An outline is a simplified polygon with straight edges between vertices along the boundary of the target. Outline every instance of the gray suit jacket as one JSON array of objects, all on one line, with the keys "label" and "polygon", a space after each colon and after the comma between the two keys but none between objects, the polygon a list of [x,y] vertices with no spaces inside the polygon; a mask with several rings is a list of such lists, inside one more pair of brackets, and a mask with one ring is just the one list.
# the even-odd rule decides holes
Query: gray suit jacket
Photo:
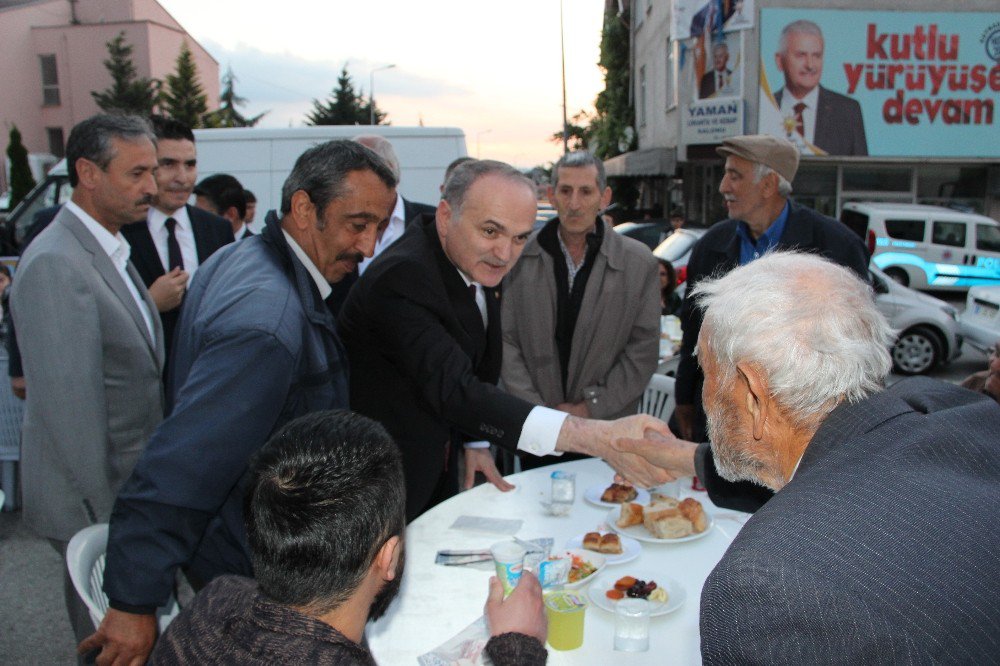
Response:
[{"label": "gray suit jacket", "polygon": [[519,261],[505,280],[502,316],[504,340],[502,374],[503,385],[511,394],[534,403],[552,407],[563,402],[580,402],[587,396],[591,417],[602,419],[634,414],[641,396],[657,366],[660,328],[660,304],[657,260],[644,244],[619,235],[606,225],[603,241],[587,283],[573,336],[565,394],[563,390],[558,350],[555,341],[557,299],[553,257],[539,245],[536,233],[528,242]]},{"label": "gray suit jacket", "polygon": [[28,391],[24,424],[22,458],[24,519],[33,530],[46,537],[65,541],[89,523],[107,521],[119,486],[127,478],[156,425],[162,420],[163,392],[160,379],[164,354],[163,334],[156,308],[131,262],[128,271],[151,311],[155,340],[151,340],[144,319],[121,276],[92,234],[74,214],[63,208],[50,226],[35,239],[20,261],[12,289],[11,303],[17,323]]}]

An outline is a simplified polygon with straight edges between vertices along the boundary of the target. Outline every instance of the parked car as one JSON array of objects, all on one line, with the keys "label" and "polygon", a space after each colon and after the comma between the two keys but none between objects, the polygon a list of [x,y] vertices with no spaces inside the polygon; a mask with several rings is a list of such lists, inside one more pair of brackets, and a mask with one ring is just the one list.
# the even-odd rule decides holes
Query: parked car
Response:
[{"label": "parked car", "polygon": [[969,345],[985,353],[989,352],[1000,338],[1000,286],[979,286],[970,288],[967,297],[965,310],[959,317],[960,331]]},{"label": "parked car", "polygon": [[918,289],[951,290],[965,290],[972,286],[1000,283],[1000,223],[986,216],[958,211],[944,207],[910,204],[851,202],[844,204],[840,219],[868,243],[874,265],[901,284]]},{"label": "parked car", "polygon": [[654,254],[657,258],[668,261],[672,264],[676,273],[679,288],[678,293],[682,295],[687,273],[687,265],[691,251],[696,242],[706,233],[707,229],[697,229],[681,228],[668,236],[653,250]]},{"label": "parked car", "polygon": [[614,230],[620,234],[637,240],[648,246],[651,250],[657,247],[671,231],[671,228],[668,220],[655,219],[647,220],[621,223],[615,226]]},{"label": "parked car", "polygon": [[558,215],[557,211],[549,202],[539,201],[537,205],[536,218],[532,231],[536,231],[544,227],[546,223]]}]

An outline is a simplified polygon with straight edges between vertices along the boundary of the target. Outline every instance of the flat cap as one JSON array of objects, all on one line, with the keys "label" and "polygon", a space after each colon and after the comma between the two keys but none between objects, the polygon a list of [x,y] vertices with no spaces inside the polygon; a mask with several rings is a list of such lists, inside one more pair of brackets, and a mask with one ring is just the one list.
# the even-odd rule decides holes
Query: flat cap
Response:
[{"label": "flat cap", "polygon": [[723,145],[716,149],[718,154],[724,157],[732,155],[745,159],[751,162],[762,164],[770,168],[786,179],[789,183],[793,182],[799,163],[799,152],[795,145],[784,139],[769,135],[745,135],[724,140]]}]

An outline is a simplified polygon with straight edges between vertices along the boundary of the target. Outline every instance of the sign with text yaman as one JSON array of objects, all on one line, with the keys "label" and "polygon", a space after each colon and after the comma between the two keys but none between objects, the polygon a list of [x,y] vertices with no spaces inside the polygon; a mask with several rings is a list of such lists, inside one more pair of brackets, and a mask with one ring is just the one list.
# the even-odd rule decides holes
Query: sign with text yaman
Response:
[{"label": "sign with text yaman", "polygon": [[682,110],[681,123],[682,141],[687,144],[713,144],[720,143],[727,138],[744,134],[744,101],[739,98],[723,98],[690,102]]},{"label": "sign with text yaman", "polygon": [[1000,157],[1000,13],[966,12],[940,13],[848,11],[763,8],[760,12],[760,53],[759,132],[785,137],[797,144],[805,155],[864,155],[894,157]]}]

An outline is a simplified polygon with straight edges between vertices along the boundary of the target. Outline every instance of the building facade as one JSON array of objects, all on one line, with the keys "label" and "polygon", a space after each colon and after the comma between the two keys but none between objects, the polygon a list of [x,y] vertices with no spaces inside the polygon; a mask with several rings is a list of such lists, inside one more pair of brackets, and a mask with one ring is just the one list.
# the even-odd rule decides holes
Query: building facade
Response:
[{"label": "building facade", "polygon": [[659,217],[682,205],[690,222],[707,226],[727,216],[718,190],[723,163],[714,150],[725,137],[765,132],[790,139],[798,145],[803,158],[794,186],[796,200],[835,217],[850,200],[940,204],[1000,217],[1000,11],[995,0],[969,0],[959,3],[911,0],[904,5],[886,0],[829,0],[821,5],[798,0],[631,0],[632,79],[639,149],[608,161],[608,175],[637,179],[639,198],[634,207]]},{"label": "building facade", "polygon": [[[191,51],[210,109],[218,108],[219,98],[219,70],[217,61],[155,0],[0,0],[0,41],[4,46],[4,58],[0,59],[0,80],[4,89],[0,99],[0,150],[6,151],[11,125],[16,125],[35,164],[52,163],[62,155],[70,129],[78,122],[100,111],[90,92],[109,88],[112,79],[103,63],[108,57],[107,44],[123,31],[127,43],[134,47],[132,58],[139,77],[163,80],[175,70],[177,57],[184,41]],[[6,171],[4,167],[0,172],[0,191],[6,189]]]}]

